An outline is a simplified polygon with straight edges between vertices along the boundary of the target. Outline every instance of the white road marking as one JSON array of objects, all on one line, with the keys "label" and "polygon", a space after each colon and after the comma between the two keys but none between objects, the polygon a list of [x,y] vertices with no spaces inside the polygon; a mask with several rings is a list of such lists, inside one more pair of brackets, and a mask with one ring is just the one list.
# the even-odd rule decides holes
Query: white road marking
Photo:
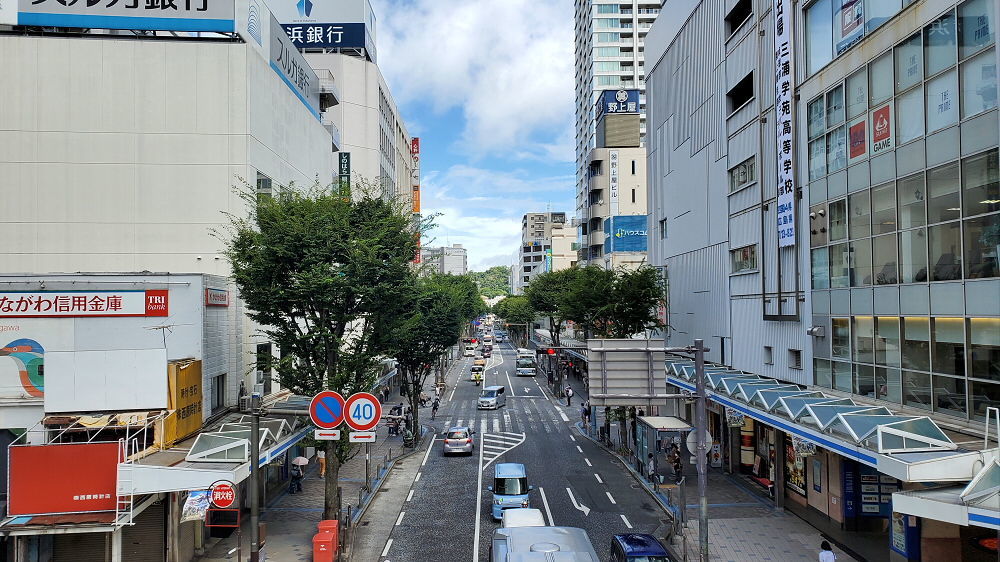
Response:
[{"label": "white road marking", "polygon": [[474,535],[474,546],[472,558],[472,562],[479,562],[480,533],[482,502],[482,498],[483,470],[484,472],[483,462],[484,448],[480,446],[478,478],[476,492],[477,501],[476,506],[475,526]]},{"label": "white road marking", "polygon": [[516,397],[516,394],[514,394],[514,389],[511,380],[509,376],[509,370],[505,370],[504,373],[506,378],[508,382],[508,386],[507,387],[509,390],[511,394],[509,395],[512,397]]},{"label": "white road marking", "polygon": [[408,494],[406,501],[409,502],[411,501],[415,490],[413,489],[411,489]]},{"label": "white road marking", "polygon": [[576,447],[579,452],[582,453],[583,453],[582,449],[578,444]]},{"label": "white road marking", "polygon": [[481,429],[480,433],[485,434],[486,434],[488,429],[487,425],[487,421],[484,417],[481,421]]},{"label": "white road marking", "polygon": [[588,458],[583,459],[585,460],[586,464],[590,467],[592,467],[593,466],[591,462]]},{"label": "white road marking", "polygon": [[599,484],[603,484],[603,482],[599,474],[595,473],[594,475]]},{"label": "white road marking", "polygon": [[406,512],[405,511],[401,511],[399,515],[395,524],[396,526],[400,525]]},{"label": "white road marking", "polygon": [[416,475],[414,482],[416,482],[420,480],[422,473],[420,472],[419,471]]},{"label": "white road marking", "polygon": [[454,395],[461,377],[459,376],[456,380],[452,390],[449,397],[449,401],[451,401],[454,399]]},{"label": "white road marking", "polygon": [[540,493],[545,511],[549,521],[550,527],[555,525],[544,490],[543,488],[539,487],[538,489]]},{"label": "white road marking", "polygon": [[457,427],[464,427],[462,423],[465,420],[463,419],[458,419],[457,423],[454,425]]},{"label": "white road marking", "polygon": [[504,446],[500,446],[489,444],[483,444],[482,447],[493,450],[500,451],[505,451],[507,448]]},{"label": "white road marking", "polygon": [[606,492],[606,494],[611,503],[616,505],[617,503],[613,497],[610,492]]},{"label": "white road marking", "polygon": [[620,516],[624,523],[628,529],[632,529],[633,527],[625,515],[626,514],[620,514]]},{"label": "white road marking", "polygon": [[575,442],[576,441],[575,437],[571,434],[569,436],[571,440]]},{"label": "white road marking", "polygon": [[393,542],[393,538],[389,538],[382,552],[381,556],[383,557],[387,556],[388,553]]},{"label": "white road marking", "polygon": [[433,447],[436,440],[432,438],[432,440],[428,447],[422,462],[421,464],[422,466],[426,465],[427,461],[428,461],[429,455]]},{"label": "white road marking", "polygon": [[573,505],[577,509],[583,512],[586,517],[592,509],[578,502],[572,492],[571,488],[565,488]]},{"label": "white road marking", "polygon": [[560,409],[558,410],[557,410],[559,415],[565,423],[570,421],[569,419],[564,412]]},{"label": "white road marking", "polygon": [[500,420],[498,418],[494,418],[493,421],[493,429],[495,433],[499,433],[501,430],[500,424]]}]

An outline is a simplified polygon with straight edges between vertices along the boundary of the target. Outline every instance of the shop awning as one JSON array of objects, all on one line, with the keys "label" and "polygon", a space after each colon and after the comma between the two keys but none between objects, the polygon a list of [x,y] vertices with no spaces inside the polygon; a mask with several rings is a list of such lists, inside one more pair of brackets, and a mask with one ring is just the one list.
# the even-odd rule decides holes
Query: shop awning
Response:
[{"label": "shop awning", "polygon": [[959,525],[984,527],[1000,530],[1000,460],[995,459],[980,470],[966,487],[954,486],[915,491],[897,492],[893,494],[893,509],[898,512],[947,522]]},{"label": "shop awning", "polygon": [[693,428],[681,419],[673,416],[639,416],[638,420],[648,426],[659,431],[688,431]]}]

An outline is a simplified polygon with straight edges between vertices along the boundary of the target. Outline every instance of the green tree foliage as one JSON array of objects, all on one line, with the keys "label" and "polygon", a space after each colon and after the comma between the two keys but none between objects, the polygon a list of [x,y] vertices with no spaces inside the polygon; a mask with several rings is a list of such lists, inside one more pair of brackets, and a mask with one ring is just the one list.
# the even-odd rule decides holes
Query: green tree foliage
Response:
[{"label": "green tree foliage", "polygon": [[569,290],[582,270],[577,268],[568,269],[544,273],[534,278],[525,292],[531,307],[537,314],[548,318],[550,335],[554,345],[560,347],[560,338],[562,327],[566,319],[564,315],[569,307],[569,303],[565,301],[569,295]]},{"label": "green tree foliage", "polygon": [[[277,188],[272,196],[258,197],[253,188],[245,184],[240,192],[250,212],[248,217],[231,216],[227,231],[216,233],[226,245],[225,253],[232,266],[232,276],[250,316],[281,350],[281,357],[272,363],[282,385],[298,394],[311,395],[327,388],[347,395],[370,388],[376,379],[378,363],[388,346],[387,338],[401,314],[413,275],[410,265],[417,250],[410,219],[395,203],[362,194],[354,199],[342,197],[336,190],[317,185],[304,190],[290,186]],[[340,466],[354,455],[357,449],[346,440],[327,442],[327,468],[324,519],[338,518],[337,486]]]},{"label": "green tree foliage", "polygon": [[537,315],[526,296],[509,296],[498,302],[493,308],[494,313],[505,321],[511,334],[522,347],[527,345],[527,338],[528,330],[534,321]]},{"label": "green tree foliage", "polygon": [[397,359],[397,366],[403,382],[403,394],[408,397],[413,415],[410,430],[415,435],[419,435],[419,398],[427,379],[441,355],[458,342],[468,322],[486,310],[475,283],[467,276],[433,275],[413,280],[411,290],[407,291],[405,311],[389,334],[391,354]]},{"label": "green tree foliage", "polygon": [[584,337],[588,338],[595,334],[598,327],[606,324],[612,314],[613,300],[612,290],[614,283],[615,271],[592,265],[583,268],[579,268],[567,286],[565,296],[562,300],[562,312],[560,316],[577,324],[584,333]]},{"label": "green tree foliage", "polygon": [[[586,337],[627,338],[653,328],[663,327],[657,313],[657,308],[663,297],[663,289],[658,271],[651,266],[642,266],[635,270],[620,268],[616,270],[606,270],[597,266],[589,266],[578,270],[555,286],[563,293],[553,299],[557,309],[553,317],[574,321],[584,332]],[[546,276],[542,275],[532,282],[529,292],[535,287],[535,283]],[[557,294],[555,290],[545,293]]]},{"label": "green tree foliage", "polygon": [[482,272],[470,272],[469,275],[474,281],[479,290],[480,294],[488,298],[510,295],[510,266],[494,266]]}]

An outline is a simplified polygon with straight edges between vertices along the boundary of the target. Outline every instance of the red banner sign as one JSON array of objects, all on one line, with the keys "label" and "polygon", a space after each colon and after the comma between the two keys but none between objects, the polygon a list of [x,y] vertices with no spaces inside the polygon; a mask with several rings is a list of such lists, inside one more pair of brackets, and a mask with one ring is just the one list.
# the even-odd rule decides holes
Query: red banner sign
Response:
[{"label": "red banner sign", "polygon": [[119,316],[123,317],[162,316],[169,316],[169,290],[164,290],[138,291],[47,291],[25,292],[0,292],[0,318],[35,317],[104,317]]},{"label": "red banner sign", "polygon": [[215,306],[228,307],[230,303],[229,294],[227,290],[209,288],[205,288],[205,306]]},{"label": "red banner sign", "polygon": [[11,446],[9,450],[8,515],[32,515],[108,511],[114,511],[116,507],[117,466],[119,459],[119,443],[89,443]]}]

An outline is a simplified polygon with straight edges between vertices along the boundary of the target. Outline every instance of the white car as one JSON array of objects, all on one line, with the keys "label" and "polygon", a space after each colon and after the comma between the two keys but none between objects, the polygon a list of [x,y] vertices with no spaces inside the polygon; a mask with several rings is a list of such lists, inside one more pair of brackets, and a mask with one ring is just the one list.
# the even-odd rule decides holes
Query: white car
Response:
[{"label": "white car", "polygon": [[505,528],[522,527],[542,527],[546,526],[545,520],[542,513],[539,509],[527,508],[512,508],[503,510],[501,527]]}]

